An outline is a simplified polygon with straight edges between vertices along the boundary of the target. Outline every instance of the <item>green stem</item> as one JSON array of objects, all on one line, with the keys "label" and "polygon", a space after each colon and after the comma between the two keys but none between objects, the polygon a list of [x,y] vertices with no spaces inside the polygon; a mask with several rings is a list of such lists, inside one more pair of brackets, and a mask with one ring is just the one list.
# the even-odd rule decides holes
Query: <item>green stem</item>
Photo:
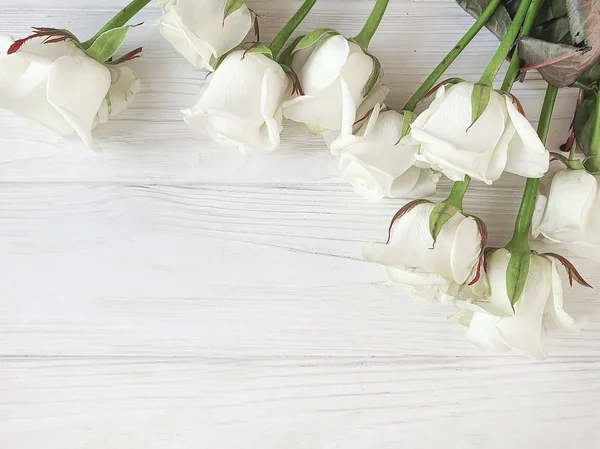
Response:
[{"label": "green stem", "polygon": [[431,90],[439,79],[472,40],[485,25],[489,19],[494,13],[502,0],[492,0],[485,9],[478,19],[431,73],[408,101],[403,109],[410,111],[414,110],[419,101]]},{"label": "green stem", "polygon": [[109,30],[123,26],[142,9],[151,1],[149,0],[133,0],[118,13],[108,22],[90,39],[82,43],[83,48],[89,48],[100,35]]},{"label": "green stem", "polygon": [[[501,89],[506,92],[510,92],[519,72],[520,66],[520,58],[518,54],[518,46],[514,51],[507,71]],[[521,31],[520,36],[524,36],[529,35],[535,24],[536,19],[540,9],[544,2],[544,0],[533,0],[527,12]]]},{"label": "green stem", "polygon": [[279,53],[287,41],[296,29],[301,23],[313,7],[317,0],[305,0],[301,7],[299,9],[283,28],[278,33],[273,40],[269,48],[271,49],[274,58],[276,58]]},{"label": "green stem", "polygon": [[[535,178],[529,178],[526,183],[525,189],[516,221],[515,228],[512,239],[505,248],[512,252],[529,252],[528,237],[531,228],[533,215],[539,184],[539,179]],[[545,144],[548,134],[551,120],[558,92],[558,88],[552,85],[548,85],[538,125],[538,135],[541,141]]]},{"label": "green stem", "polygon": [[463,199],[471,182],[471,178],[467,175],[465,175],[465,181],[457,181],[454,183],[450,193],[444,203],[455,206],[462,211],[463,209]]},{"label": "green stem", "polygon": [[600,93],[596,97],[596,106],[594,128],[593,135],[590,147],[590,152],[589,156],[595,156],[600,154]]},{"label": "green stem", "polygon": [[367,53],[370,42],[377,30],[382,20],[388,6],[389,0],[376,0],[375,6],[360,33],[355,37],[352,40],[356,43]]},{"label": "green stem", "polygon": [[600,94],[596,94],[596,107],[595,114],[594,129],[589,149],[588,159],[585,164],[587,170],[592,173],[596,173],[600,172]]},{"label": "green stem", "polygon": [[484,72],[479,82],[486,85],[491,86],[504,61],[508,55],[520,31],[532,1],[533,0],[521,0],[516,14],[508,30],[496,52]]}]

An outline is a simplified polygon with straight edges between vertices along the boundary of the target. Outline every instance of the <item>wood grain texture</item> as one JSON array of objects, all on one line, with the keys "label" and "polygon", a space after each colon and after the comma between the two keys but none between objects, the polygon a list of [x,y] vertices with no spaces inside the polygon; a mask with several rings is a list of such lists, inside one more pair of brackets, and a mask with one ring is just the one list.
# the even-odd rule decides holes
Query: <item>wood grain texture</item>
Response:
[{"label": "wood grain texture", "polygon": [[[126,47],[146,46],[144,58],[134,63],[143,88],[131,109],[94,133],[105,152],[94,155],[75,139],[62,139],[27,126],[21,119],[0,111],[0,443],[2,449],[405,449],[597,448],[600,433],[596,422],[600,412],[600,299],[593,290],[566,289],[568,311],[591,318],[583,333],[547,339],[551,360],[539,364],[514,355],[489,354],[467,343],[460,328],[446,322],[453,309],[434,304],[418,304],[386,289],[383,270],[361,260],[363,242],[383,240],[389,219],[404,201],[366,202],[338,181],[337,165],[320,140],[287,123],[282,150],[272,154],[244,156],[218,147],[183,124],[179,110],[192,104],[204,73],[191,69],[149,26],[133,30]],[[388,104],[398,108],[473,21],[450,0],[412,2],[394,0],[372,49],[381,58],[392,93]],[[124,1],[23,0],[17,4],[0,0],[0,32],[24,36],[31,25],[67,27],[84,36],[99,27]],[[491,188],[475,183],[465,207],[488,223],[492,245],[502,245],[509,238],[524,180],[508,175]],[[302,29],[330,26],[350,35],[358,31],[372,4],[363,0],[320,0]],[[449,73],[476,80],[497,41],[483,32]],[[251,2],[261,17],[262,35],[268,40],[300,4],[300,0]],[[538,117],[545,84],[535,74],[515,89],[533,121]],[[564,140],[574,103],[574,92],[561,92],[550,145],[553,149]],[[600,287],[600,264],[562,247],[592,284]],[[149,25],[159,14],[149,6],[141,16]],[[450,185],[442,182],[440,198]]]}]

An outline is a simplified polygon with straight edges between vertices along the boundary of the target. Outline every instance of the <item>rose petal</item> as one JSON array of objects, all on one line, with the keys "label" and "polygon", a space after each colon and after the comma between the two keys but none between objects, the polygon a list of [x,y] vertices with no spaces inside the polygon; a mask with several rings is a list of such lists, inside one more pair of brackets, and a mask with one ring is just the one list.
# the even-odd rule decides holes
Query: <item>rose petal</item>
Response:
[{"label": "rose petal", "polygon": [[62,116],[77,133],[87,146],[92,146],[92,141],[91,131],[97,114],[111,84],[111,76],[109,70],[101,64],[90,58],[79,56],[64,56],[57,59],[52,65],[48,74],[47,100]]},{"label": "rose petal", "polygon": [[341,71],[348,58],[350,51],[350,46],[346,38],[340,35],[336,35],[328,38],[319,43],[317,48],[312,52],[304,65],[298,74],[304,93],[309,96],[320,95],[321,92],[328,88],[339,79]]},{"label": "rose petal", "polygon": [[121,66],[115,69],[110,68],[112,82],[107,96],[103,102],[100,110],[98,114],[98,122],[104,123],[111,117],[123,112],[134,99],[140,88],[140,80],[136,78],[132,70],[126,66]]},{"label": "rose petal", "polygon": [[209,67],[211,57],[219,57],[242,42],[252,27],[252,15],[245,4],[240,8],[231,14],[223,22],[225,0],[174,0],[165,4],[165,13],[158,23],[159,32],[193,65],[199,68]]},{"label": "rose petal", "polygon": [[[532,255],[530,263],[528,277],[521,297],[515,305],[515,313],[513,317],[501,319],[496,326],[501,339],[508,346],[517,351],[537,359],[543,359],[547,357],[542,345],[542,336],[543,332],[542,321],[543,314],[551,293],[552,283],[552,264],[543,257]],[[494,296],[494,283],[492,283],[492,296]]]},{"label": "rose petal", "polygon": [[[47,58],[42,58],[35,55],[31,57],[22,50],[12,55],[0,55],[0,107],[19,115],[33,120],[50,129],[62,135],[67,135],[73,132],[73,129],[47,100],[47,80],[53,61]],[[2,47],[9,47],[14,41],[9,36],[2,36]]]},{"label": "rose petal", "polygon": [[498,148],[505,130],[505,123],[507,119],[506,104],[502,96],[496,92],[492,92],[489,104],[485,111],[477,121],[471,125],[471,94],[474,86],[469,83],[460,83],[439,91],[436,99],[429,108],[414,121],[411,127],[411,136],[421,144],[420,160],[424,160],[454,180],[463,180],[465,174],[488,183],[495,181],[499,176],[497,169],[490,172],[489,168],[494,159],[498,159],[506,149]]},{"label": "rose petal", "polygon": [[588,323],[587,316],[576,320],[564,310],[564,302],[562,281],[558,272],[555,259],[551,259],[552,267],[551,278],[552,276],[552,301],[548,301],[546,305],[546,315],[543,322],[546,329],[551,330],[558,329],[564,331],[574,332],[579,331],[585,327]]},{"label": "rose petal", "polygon": [[549,170],[549,153],[540,139],[536,131],[529,122],[517,109],[510,98],[506,97],[505,99],[509,116],[515,128],[516,132],[513,138],[510,142],[508,150],[508,158],[505,169],[508,172],[529,178],[540,178]]},{"label": "rose petal", "polygon": [[596,178],[584,170],[561,170],[553,177],[550,190],[541,220],[533,230],[553,240],[572,243],[577,242],[589,242],[598,241],[596,227],[589,226],[589,222],[598,206],[598,184]]},{"label": "rose petal", "polygon": [[458,224],[454,238],[450,255],[450,263],[453,275],[454,281],[460,284],[464,283],[472,272],[479,259],[482,250],[481,237],[478,228],[477,222],[471,217],[467,217]]},{"label": "rose petal", "polygon": [[206,128],[212,137],[219,143],[236,147],[245,153],[252,150],[269,151],[276,149],[279,143],[279,135],[281,128],[281,110],[280,106],[289,85],[289,81],[279,64],[263,55],[239,51],[233,53],[225,59],[219,68],[211,77],[196,105],[190,110],[183,111],[187,123],[194,127]]}]

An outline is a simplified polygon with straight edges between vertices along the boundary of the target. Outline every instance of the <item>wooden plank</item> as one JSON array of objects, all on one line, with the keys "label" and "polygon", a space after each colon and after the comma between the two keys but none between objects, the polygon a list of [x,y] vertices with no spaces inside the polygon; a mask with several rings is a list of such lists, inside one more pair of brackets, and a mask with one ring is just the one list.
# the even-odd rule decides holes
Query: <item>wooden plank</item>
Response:
[{"label": "wooden plank", "polygon": [[[383,241],[389,219],[401,203],[397,201],[368,204],[345,187],[334,185],[297,186],[293,185],[257,186],[201,185],[197,186],[70,184],[6,184],[0,191],[0,273],[0,355],[196,355],[226,357],[305,355],[483,354],[464,340],[461,329],[445,322],[454,309],[435,304],[420,305],[386,289],[383,270],[362,260],[360,252],[365,241]],[[489,225],[492,245],[502,245],[508,240],[519,194],[517,187],[499,186],[495,189],[477,188],[470,194],[466,209],[482,217]],[[566,291],[570,312],[592,315],[592,322],[584,333],[551,342],[551,354],[599,354],[598,296],[578,286]],[[593,285],[600,285],[597,265],[576,256],[572,259]]]},{"label": "wooden plank", "polygon": [[213,448],[360,449],[432,448],[465,449],[485,447],[490,449],[543,447],[549,449],[577,448],[594,449],[598,443],[597,417],[600,412],[600,360],[596,357],[575,358],[566,356],[541,364],[514,357],[431,357],[418,355],[397,357],[290,357],[237,360],[176,357],[168,360],[148,358],[5,358],[0,366],[0,442],[11,449],[78,449],[171,449]]}]

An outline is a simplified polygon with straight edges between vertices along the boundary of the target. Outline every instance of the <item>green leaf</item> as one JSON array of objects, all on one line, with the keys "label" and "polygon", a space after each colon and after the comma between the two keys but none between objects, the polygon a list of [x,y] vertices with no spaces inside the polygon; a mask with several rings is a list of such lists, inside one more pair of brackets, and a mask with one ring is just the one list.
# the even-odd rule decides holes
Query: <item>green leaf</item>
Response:
[{"label": "green leaf", "polygon": [[600,62],[598,62],[582,75],[577,81],[585,85],[590,86],[591,84],[596,83],[600,81]]},{"label": "green leaf", "polygon": [[89,56],[97,61],[102,63],[106,61],[116,53],[122,45],[131,26],[122,26],[124,27],[115,28],[107,31],[100,35],[85,52]]},{"label": "green leaf", "polygon": [[273,60],[273,56],[272,51],[268,46],[261,44],[252,45],[252,46],[246,50],[245,54],[252,53],[258,53],[263,54]]},{"label": "green leaf", "polygon": [[368,53],[365,53],[371,57],[374,63],[372,71],[368,80],[364,87],[362,94],[364,98],[370,93],[377,83],[380,77],[381,73],[381,64],[379,60],[374,56]]},{"label": "green leaf", "polygon": [[480,83],[476,83],[474,86],[471,98],[472,112],[472,122],[471,126],[479,119],[484,112],[488,105],[491,97],[492,87],[488,85]]},{"label": "green leaf", "polygon": [[528,278],[531,254],[530,252],[512,252],[507,268],[506,279],[507,294],[513,308],[520,298],[522,294]]},{"label": "green leaf", "polygon": [[[522,38],[519,43],[519,54],[527,66],[534,66],[544,62],[550,61],[551,63],[537,69],[547,82],[558,87],[564,87],[570,85],[597,63],[600,58],[600,20],[598,20],[598,12],[600,8],[600,0],[562,0],[565,4],[567,12],[566,16],[569,24],[569,40],[562,46],[556,42],[539,41],[533,38]],[[555,26],[550,22],[546,22],[546,26]],[[544,36],[541,34],[535,37]],[[560,42],[565,42],[565,38]]]},{"label": "green leaf", "polygon": [[291,67],[293,59],[293,53],[295,49],[298,44],[305,36],[298,36],[290,45],[285,48],[278,58],[278,62],[283,65]]},{"label": "green leaf", "polygon": [[540,9],[536,19],[535,25],[538,26],[544,23],[561,18],[566,18],[567,13],[567,9],[565,0],[545,0]]},{"label": "green leaf", "polygon": [[322,28],[313,31],[302,38],[296,45],[292,51],[294,53],[301,50],[306,49],[314,45],[322,40],[339,34],[338,32],[332,29],[328,28]]},{"label": "green leaf", "polygon": [[[503,5],[499,5],[494,14],[490,18],[486,24],[486,28],[492,32],[497,37],[501,40],[505,35],[512,22],[512,20],[507,10]],[[491,2],[491,0],[456,0],[457,4],[469,14],[476,19],[480,17],[485,9]]]},{"label": "green leaf", "polygon": [[591,155],[591,144],[593,136],[596,116],[596,103],[598,100],[598,95],[592,95],[581,103],[576,111],[573,126],[576,139],[578,145],[586,155]]},{"label": "green leaf", "polygon": [[564,16],[554,20],[549,23],[539,27],[535,32],[533,37],[546,41],[557,43],[570,44],[571,38],[568,19]]},{"label": "green leaf", "polygon": [[576,170],[585,169],[584,164],[581,160],[575,159],[570,159],[562,154],[554,152],[550,152],[551,157],[551,161],[559,161],[564,164],[567,169],[572,170]]},{"label": "green leaf", "polygon": [[596,155],[588,157],[584,161],[584,166],[588,172],[594,175],[596,175],[600,174],[600,155]]},{"label": "green leaf", "polygon": [[443,227],[456,213],[460,212],[460,209],[453,205],[442,202],[436,205],[432,211],[429,218],[429,229],[435,245],[435,243]]},{"label": "green leaf", "polygon": [[[572,43],[575,45],[580,45],[585,43],[588,32],[588,28],[586,25],[586,20],[593,20],[589,17],[586,17],[586,12],[592,13],[592,9],[595,9],[594,13],[597,17],[600,6],[600,2],[595,2],[592,0],[566,0],[567,15],[572,37]],[[592,3],[596,3],[596,8],[592,7]],[[584,7],[588,4],[589,8]],[[596,23],[599,20],[595,19]]]},{"label": "green leaf", "polygon": [[227,18],[227,17],[234,13],[236,11],[240,9],[245,4],[245,0],[226,0],[224,8],[223,23]]},{"label": "green leaf", "polygon": [[410,126],[412,122],[416,119],[417,115],[413,112],[404,110],[401,112],[403,117],[401,127],[400,137],[399,141],[400,140],[408,134],[410,130]]}]

